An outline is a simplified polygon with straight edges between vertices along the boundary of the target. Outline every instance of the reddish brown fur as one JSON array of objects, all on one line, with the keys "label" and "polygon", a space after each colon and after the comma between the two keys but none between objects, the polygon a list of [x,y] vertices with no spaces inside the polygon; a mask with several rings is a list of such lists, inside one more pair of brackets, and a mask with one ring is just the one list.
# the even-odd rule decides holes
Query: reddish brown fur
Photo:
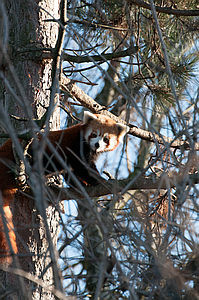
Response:
[{"label": "reddish brown fur", "polygon": [[[109,134],[110,136],[111,137],[118,138],[119,136],[118,128],[114,125],[116,125],[116,122],[108,117],[102,115],[96,114],[95,116],[97,117],[98,121],[96,120],[91,120],[89,124],[90,126],[91,128],[92,126],[93,131],[100,130],[101,133],[105,133],[105,132]],[[99,126],[100,123],[100,128]]]},{"label": "reddish brown fur", "polygon": [[[10,248],[9,244],[7,240],[7,237],[5,233],[6,232],[2,217],[1,215],[0,220],[0,262],[3,263],[1,262],[11,263]],[[5,205],[3,206],[4,216],[5,217],[4,219],[6,223],[9,238],[9,242],[10,241],[13,253],[17,254],[18,250],[16,242],[16,236],[14,231],[14,227],[12,219],[12,213],[9,205]],[[12,201],[11,197],[10,200],[11,201]]]},{"label": "reddish brown fur", "polygon": [[[12,213],[10,208],[13,201],[16,193],[18,189],[14,174],[14,168],[12,171],[10,167],[14,167],[15,161],[13,153],[12,144],[10,139],[0,147],[0,192],[1,200],[3,204],[4,220],[6,220],[7,228],[10,241],[12,248],[12,250],[16,255],[18,251],[12,218]],[[63,151],[65,152],[66,156],[70,154],[67,148],[69,148],[76,153],[76,148],[79,141],[80,131],[84,130],[85,124],[79,124],[64,130],[54,131],[50,132],[48,137],[50,141],[57,150],[59,154],[63,156]],[[0,217],[0,263],[11,263],[12,259],[10,253],[10,248],[5,231],[4,224],[1,214]],[[46,151],[50,157],[51,154],[51,151],[50,151],[47,146]],[[59,144],[59,147],[56,146]]]},{"label": "reddish brown fur", "polygon": [[[10,207],[13,200],[18,189],[14,174],[14,170],[10,169],[15,165],[15,161],[13,153],[12,144],[10,139],[0,147],[0,190],[3,204],[4,220],[6,220],[9,237],[13,252],[16,254],[17,250],[16,237],[14,232],[14,228],[12,220],[12,213]],[[73,149],[74,140],[78,139],[79,132],[84,126],[83,124],[79,124],[65,130],[53,131],[49,133],[49,139],[55,147],[59,144],[58,152],[62,154],[60,149],[61,147],[63,151],[67,147]],[[0,263],[9,263],[12,261],[9,255],[10,249],[5,232],[2,216],[0,214]],[[45,151],[50,154],[48,147]]]},{"label": "reddish brown fur", "polygon": [[[89,148],[89,144],[83,140],[84,153],[85,159],[86,159],[82,165],[76,157],[75,159],[74,153],[81,159],[80,143],[82,142],[82,136],[88,127],[92,127],[93,130],[100,129],[106,132],[117,140],[115,147],[117,147],[121,133],[116,125],[116,122],[107,117],[100,115],[95,115],[98,120],[93,120],[92,116],[87,119],[86,124],[79,124],[64,130],[54,131],[50,132],[48,138],[62,158],[71,164],[72,171],[81,182],[87,184],[94,184],[98,181],[92,177],[91,177],[87,167],[85,167],[85,161],[91,169],[93,169],[96,174],[98,172],[95,166],[96,153]],[[10,207],[18,189],[14,174],[14,170],[11,169],[15,164],[11,140],[10,139],[0,147],[0,190],[2,198],[3,208],[4,214],[7,224],[8,233],[12,249],[15,254],[18,252],[12,217],[12,212]],[[10,255],[10,249],[5,232],[4,223],[2,218],[0,215],[0,263],[10,263],[12,260]],[[64,168],[57,159],[52,154],[48,147],[46,147],[46,152],[49,157],[53,158],[53,162],[56,167],[60,171]],[[44,164],[48,165],[47,170],[49,173],[55,170],[44,160]]]}]

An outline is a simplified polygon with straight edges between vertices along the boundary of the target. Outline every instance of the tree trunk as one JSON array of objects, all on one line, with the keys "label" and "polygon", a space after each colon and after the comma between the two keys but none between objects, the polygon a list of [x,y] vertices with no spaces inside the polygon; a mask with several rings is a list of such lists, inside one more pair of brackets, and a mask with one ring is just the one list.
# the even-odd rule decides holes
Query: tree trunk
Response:
[{"label": "tree trunk", "polygon": [[[59,10],[60,0],[38,0],[34,1],[30,0],[7,0],[5,3],[5,9],[9,26],[9,41],[7,49],[4,38],[6,38],[6,30],[2,25],[0,29],[4,32],[0,45],[1,58],[0,103],[2,105],[0,109],[4,108],[8,114],[13,114],[18,117],[24,117],[28,119],[40,119],[45,112],[45,107],[49,106],[51,86],[52,86],[52,59],[41,60],[36,49],[45,48],[54,48],[58,35],[58,24],[52,21],[52,15],[55,19],[59,19]],[[51,259],[53,250],[52,246],[49,242],[49,235],[43,217],[39,213],[33,197],[26,197],[19,191],[12,206],[14,227],[16,231],[18,251],[18,256],[13,266],[19,268],[40,279],[47,286],[52,286],[60,280],[54,277],[57,276]],[[53,294],[40,286],[30,281],[26,280],[26,286],[21,278],[9,272],[1,271],[0,278],[2,285],[0,295],[4,294],[10,289],[9,299],[22,297],[22,299],[54,299]],[[45,210],[48,222],[48,226],[55,246],[58,233],[58,229],[59,215],[54,206],[47,203]],[[13,128],[18,131],[22,129],[32,129],[31,125],[31,121],[21,122],[12,119]],[[57,129],[60,124],[59,108],[56,108],[51,119],[51,129]],[[2,24],[6,24],[6,15],[1,6]],[[59,289],[58,283],[54,286]],[[6,129],[3,125],[1,131]],[[40,200],[45,201],[42,197]]]}]

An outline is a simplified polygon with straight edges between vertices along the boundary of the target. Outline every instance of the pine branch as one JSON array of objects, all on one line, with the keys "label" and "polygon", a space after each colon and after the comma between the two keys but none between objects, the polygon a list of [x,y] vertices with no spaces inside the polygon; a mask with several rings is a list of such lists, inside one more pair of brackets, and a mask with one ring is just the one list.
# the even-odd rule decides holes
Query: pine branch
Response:
[{"label": "pine branch", "polygon": [[[158,12],[166,14],[170,14],[178,16],[199,16],[199,10],[184,10],[174,9],[170,7],[167,7],[155,6],[157,12]],[[128,0],[128,2],[132,4],[136,4],[137,6],[151,10],[151,8],[150,4],[146,3],[145,1],[139,0]]]}]

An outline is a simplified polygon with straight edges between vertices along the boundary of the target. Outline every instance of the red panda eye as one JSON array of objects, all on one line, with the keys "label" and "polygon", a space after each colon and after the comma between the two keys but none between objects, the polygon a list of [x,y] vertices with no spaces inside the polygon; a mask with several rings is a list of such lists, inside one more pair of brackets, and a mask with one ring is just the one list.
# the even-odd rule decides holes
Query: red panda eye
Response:
[{"label": "red panda eye", "polygon": [[104,137],[103,140],[106,144],[109,144],[109,138],[108,137]]},{"label": "red panda eye", "polygon": [[91,133],[90,137],[92,138],[96,138],[97,136],[97,134],[95,133]]}]

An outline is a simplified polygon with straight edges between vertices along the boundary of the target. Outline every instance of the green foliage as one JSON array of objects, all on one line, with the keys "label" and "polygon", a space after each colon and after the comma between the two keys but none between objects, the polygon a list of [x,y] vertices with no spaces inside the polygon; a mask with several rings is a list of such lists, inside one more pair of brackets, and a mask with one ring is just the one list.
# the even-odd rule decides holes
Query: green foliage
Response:
[{"label": "green foliage", "polygon": [[[125,48],[125,43],[135,43],[139,48],[139,55],[133,59],[130,57],[128,63],[136,63],[138,67],[133,69],[133,77],[129,71],[130,67],[125,65],[121,65],[121,75],[125,83],[129,81],[133,80],[132,88],[137,90],[139,85],[140,93],[145,86],[149,91],[148,96],[163,107],[165,105],[176,104],[170,89],[169,78],[165,68],[164,58],[160,42],[150,10],[139,8],[129,2],[118,1],[114,0],[100,1],[78,1],[75,7],[73,2],[69,3],[69,9],[73,10],[75,16],[78,16],[82,23],[77,25],[87,34],[87,39],[92,40],[99,44],[103,43],[103,48],[110,47],[113,49],[116,47]],[[179,98],[180,98],[192,79],[194,79],[198,61],[198,54],[197,49],[193,47],[194,43],[199,33],[195,30],[190,30],[190,22],[197,22],[197,17],[179,17],[174,15],[158,14],[158,20],[162,31],[168,54],[170,60],[171,68],[176,85],[176,91]],[[197,9],[197,1],[178,1],[178,6],[172,1],[165,1],[165,7],[170,7],[174,9]],[[112,27],[124,28],[124,31],[113,31]],[[161,6],[163,1],[156,1],[155,4]],[[99,48],[95,48],[95,50],[99,49],[99,52],[103,52]],[[99,24],[92,27],[91,24]]]}]

